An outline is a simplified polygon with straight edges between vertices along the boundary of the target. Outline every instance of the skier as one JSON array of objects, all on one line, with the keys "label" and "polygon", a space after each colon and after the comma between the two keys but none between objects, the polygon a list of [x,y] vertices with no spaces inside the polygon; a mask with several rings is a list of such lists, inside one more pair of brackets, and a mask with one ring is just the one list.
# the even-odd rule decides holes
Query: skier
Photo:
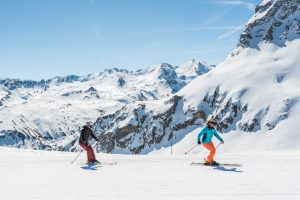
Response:
[{"label": "skier", "polygon": [[198,134],[198,144],[201,145],[201,136],[202,138],[202,142],[203,146],[209,150],[210,152],[206,159],[206,162],[203,164],[208,165],[217,166],[220,164],[215,161],[214,160],[214,156],[216,152],[216,150],[213,143],[212,142],[212,137],[215,136],[216,136],[219,141],[223,144],[224,144],[224,142],[222,138],[220,137],[215,129],[216,124],[217,125],[216,121],[215,121],[211,119],[207,122],[207,126]]},{"label": "skier", "polygon": [[83,149],[87,151],[87,156],[88,164],[96,164],[100,162],[97,160],[96,159],[95,154],[91,146],[88,142],[91,135],[98,143],[99,141],[99,140],[95,135],[91,129],[92,124],[91,122],[87,122],[86,125],[84,125],[80,135],[79,144]]}]

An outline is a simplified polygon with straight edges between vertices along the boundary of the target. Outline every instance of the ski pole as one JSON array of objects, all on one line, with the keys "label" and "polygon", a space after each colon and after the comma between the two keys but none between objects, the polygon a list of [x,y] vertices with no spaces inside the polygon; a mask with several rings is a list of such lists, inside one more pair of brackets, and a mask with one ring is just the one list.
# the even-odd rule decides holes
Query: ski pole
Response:
[{"label": "ski pole", "polygon": [[198,144],[196,145],[186,152],[184,153],[187,154],[191,151],[197,146],[198,146]]},{"label": "ski pole", "polygon": [[83,151],[82,149],[76,157],[75,157],[71,163],[72,165],[75,161]]},{"label": "ski pole", "polygon": [[[191,151],[197,146],[198,146],[198,144],[196,145],[186,152],[184,153],[187,154]],[[219,144],[214,148],[216,149],[222,144],[224,143],[221,143]]]},{"label": "ski pole", "polygon": [[214,148],[216,149],[222,144],[224,143],[220,143]]}]

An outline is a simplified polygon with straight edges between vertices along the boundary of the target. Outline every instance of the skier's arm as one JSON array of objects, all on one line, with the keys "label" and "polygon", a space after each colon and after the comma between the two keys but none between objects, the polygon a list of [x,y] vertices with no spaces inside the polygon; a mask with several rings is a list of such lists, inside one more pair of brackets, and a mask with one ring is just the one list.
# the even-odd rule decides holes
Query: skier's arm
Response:
[{"label": "skier's arm", "polygon": [[219,135],[215,129],[214,133],[214,137],[215,135],[219,141],[222,142],[223,140]]},{"label": "skier's arm", "polygon": [[84,143],[82,135],[83,135],[83,130],[81,130],[79,139],[79,143]]},{"label": "skier's arm", "polygon": [[91,129],[90,130],[90,134],[97,142],[98,140],[98,139],[95,135]]},{"label": "skier's arm", "polygon": [[197,140],[200,141],[201,140],[201,136],[206,132],[206,127],[202,129],[202,130],[198,135],[198,136]]}]

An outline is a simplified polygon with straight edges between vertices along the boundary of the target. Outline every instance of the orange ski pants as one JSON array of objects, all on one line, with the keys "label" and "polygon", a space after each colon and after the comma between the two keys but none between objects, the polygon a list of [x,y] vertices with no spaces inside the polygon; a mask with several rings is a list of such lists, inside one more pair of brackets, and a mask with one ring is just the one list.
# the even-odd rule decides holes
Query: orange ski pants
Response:
[{"label": "orange ski pants", "polygon": [[202,145],[210,151],[210,152],[208,156],[207,157],[206,161],[209,162],[210,162],[214,161],[214,156],[216,152],[216,150],[213,143],[211,141],[210,143],[204,144]]}]

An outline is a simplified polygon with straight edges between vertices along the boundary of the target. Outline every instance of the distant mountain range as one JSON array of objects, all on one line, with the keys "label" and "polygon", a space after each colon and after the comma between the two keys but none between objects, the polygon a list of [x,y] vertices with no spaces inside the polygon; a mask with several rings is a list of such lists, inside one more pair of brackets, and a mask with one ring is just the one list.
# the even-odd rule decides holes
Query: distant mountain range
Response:
[{"label": "distant mountain range", "polygon": [[100,73],[92,74],[85,76],[80,76],[72,75],[64,77],[57,77],[47,80],[36,81],[30,80],[6,79],[0,79],[0,144],[21,147],[40,149],[68,150],[72,149],[80,128],[86,121],[95,121],[98,117],[108,113],[113,113],[129,103],[147,101],[159,100],[168,97],[177,92],[195,78],[206,73],[215,67],[195,59],[191,61],[178,66],[173,66],[169,64],[165,63],[152,67],[135,71],[131,71],[115,68],[111,69],[107,69]]}]

